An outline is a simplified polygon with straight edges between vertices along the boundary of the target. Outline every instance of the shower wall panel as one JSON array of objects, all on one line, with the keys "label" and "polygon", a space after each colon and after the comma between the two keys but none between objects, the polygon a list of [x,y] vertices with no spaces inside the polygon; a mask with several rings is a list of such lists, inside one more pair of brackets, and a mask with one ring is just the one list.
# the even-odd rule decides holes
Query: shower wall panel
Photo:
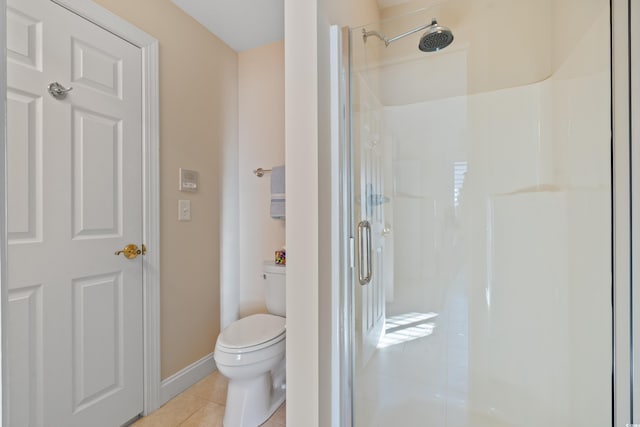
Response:
[{"label": "shower wall panel", "polygon": [[[564,27],[559,17],[570,18],[574,0],[532,3],[518,11],[531,20],[509,23],[515,30],[506,50],[478,48],[491,40],[491,32],[482,33],[468,16],[454,16],[445,4],[422,15],[443,11],[438,22],[452,21],[457,39],[450,48],[432,56],[410,56],[403,44],[398,54],[383,45],[361,44],[354,30],[352,82],[367,81],[380,121],[381,142],[389,155],[383,200],[393,248],[393,279],[385,278],[388,336],[394,336],[393,344],[382,343],[364,366],[356,366],[355,419],[359,427],[392,424],[416,425],[416,420],[449,427],[544,426],[556,427],[577,424],[598,427],[611,421],[611,312],[610,107],[609,40],[601,34],[609,24],[608,2],[589,0]],[[538,13],[547,17],[548,31],[528,55],[511,55],[519,36],[527,37]],[[354,144],[372,116],[356,94]],[[527,68],[523,60],[539,61],[529,72],[505,77],[499,64],[514,61]],[[378,25],[392,35],[399,28],[412,26],[401,19]],[[509,8],[491,14],[487,8],[481,15],[496,18]],[[397,327],[400,317],[410,326]]]}]

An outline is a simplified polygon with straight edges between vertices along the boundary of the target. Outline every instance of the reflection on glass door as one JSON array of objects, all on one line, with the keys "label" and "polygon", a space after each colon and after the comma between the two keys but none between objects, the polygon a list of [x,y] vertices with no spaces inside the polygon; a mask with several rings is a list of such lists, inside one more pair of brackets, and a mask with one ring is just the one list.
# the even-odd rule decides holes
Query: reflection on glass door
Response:
[{"label": "reflection on glass door", "polygon": [[[354,229],[358,229],[358,267],[353,282],[353,417],[355,426],[526,427],[606,426],[611,424],[612,315],[611,300],[611,108],[610,45],[608,35],[610,8],[608,0],[587,0],[580,2],[527,0],[516,2],[478,2],[475,6],[457,7],[454,1],[350,31],[350,68]],[[454,42],[425,53],[417,47],[428,36],[433,44],[448,42],[444,26],[449,28]],[[439,29],[428,26],[435,16]]]}]

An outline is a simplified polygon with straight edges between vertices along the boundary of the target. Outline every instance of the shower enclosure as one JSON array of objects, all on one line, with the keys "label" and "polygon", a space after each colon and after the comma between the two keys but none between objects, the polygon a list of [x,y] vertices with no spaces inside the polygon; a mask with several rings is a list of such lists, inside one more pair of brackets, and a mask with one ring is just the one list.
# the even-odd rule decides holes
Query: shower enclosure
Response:
[{"label": "shower enclosure", "polygon": [[[549,0],[497,1],[438,2],[436,6],[348,30],[349,47],[350,213],[356,263],[344,294],[348,371],[346,388],[351,390],[350,421],[354,426],[521,427],[611,426],[614,415],[614,281],[613,190],[611,5],[609,0]],[[453,32],[453,43],[432,53],[419,51],[420,33],[404,35],[435,20]]]}]

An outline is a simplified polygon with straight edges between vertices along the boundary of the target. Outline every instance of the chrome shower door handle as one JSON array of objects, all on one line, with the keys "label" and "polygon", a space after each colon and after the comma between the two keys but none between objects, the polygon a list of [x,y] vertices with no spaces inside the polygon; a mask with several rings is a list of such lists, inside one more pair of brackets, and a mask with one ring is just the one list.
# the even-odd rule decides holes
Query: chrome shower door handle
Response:
[{"label": "chrome shower door handle", "polygon": [[363,219],[358,225],[358,242],[359,256],[358,271],[359,283],[364,286],[370,282],[372,277],[371,254],[371,226],[369,222]]}]

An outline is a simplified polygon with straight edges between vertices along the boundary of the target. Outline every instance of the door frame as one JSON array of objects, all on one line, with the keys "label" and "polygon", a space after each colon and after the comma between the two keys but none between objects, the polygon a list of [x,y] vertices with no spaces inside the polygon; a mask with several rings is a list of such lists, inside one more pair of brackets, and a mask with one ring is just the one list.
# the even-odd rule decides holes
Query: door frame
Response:
[{"label": "door frame", "polygon": [[[160,271],[159,138],[159,44],[157,40],[128,22],[90,0],[50,0],[139,48],[141,52],[142,66],[142,145],[143,242],[149,249],[143,260],[143,415],[147,415],[160,407]],[[6,213],[6,109],[4,101],[0,106],[0,272],[1,311],[2,369],[0,392],[2,396],[2,425],[8,425],[7,403],[8,399],[7,368],[7,349],[6,318],[8,306]],[[6,53],[0,61],[0,90],[6,95]],[[5,22],[6,0],[0,0],[0,22]],[[6,37],[4,29],[0,35],[0,45],[6,46]]]}]

